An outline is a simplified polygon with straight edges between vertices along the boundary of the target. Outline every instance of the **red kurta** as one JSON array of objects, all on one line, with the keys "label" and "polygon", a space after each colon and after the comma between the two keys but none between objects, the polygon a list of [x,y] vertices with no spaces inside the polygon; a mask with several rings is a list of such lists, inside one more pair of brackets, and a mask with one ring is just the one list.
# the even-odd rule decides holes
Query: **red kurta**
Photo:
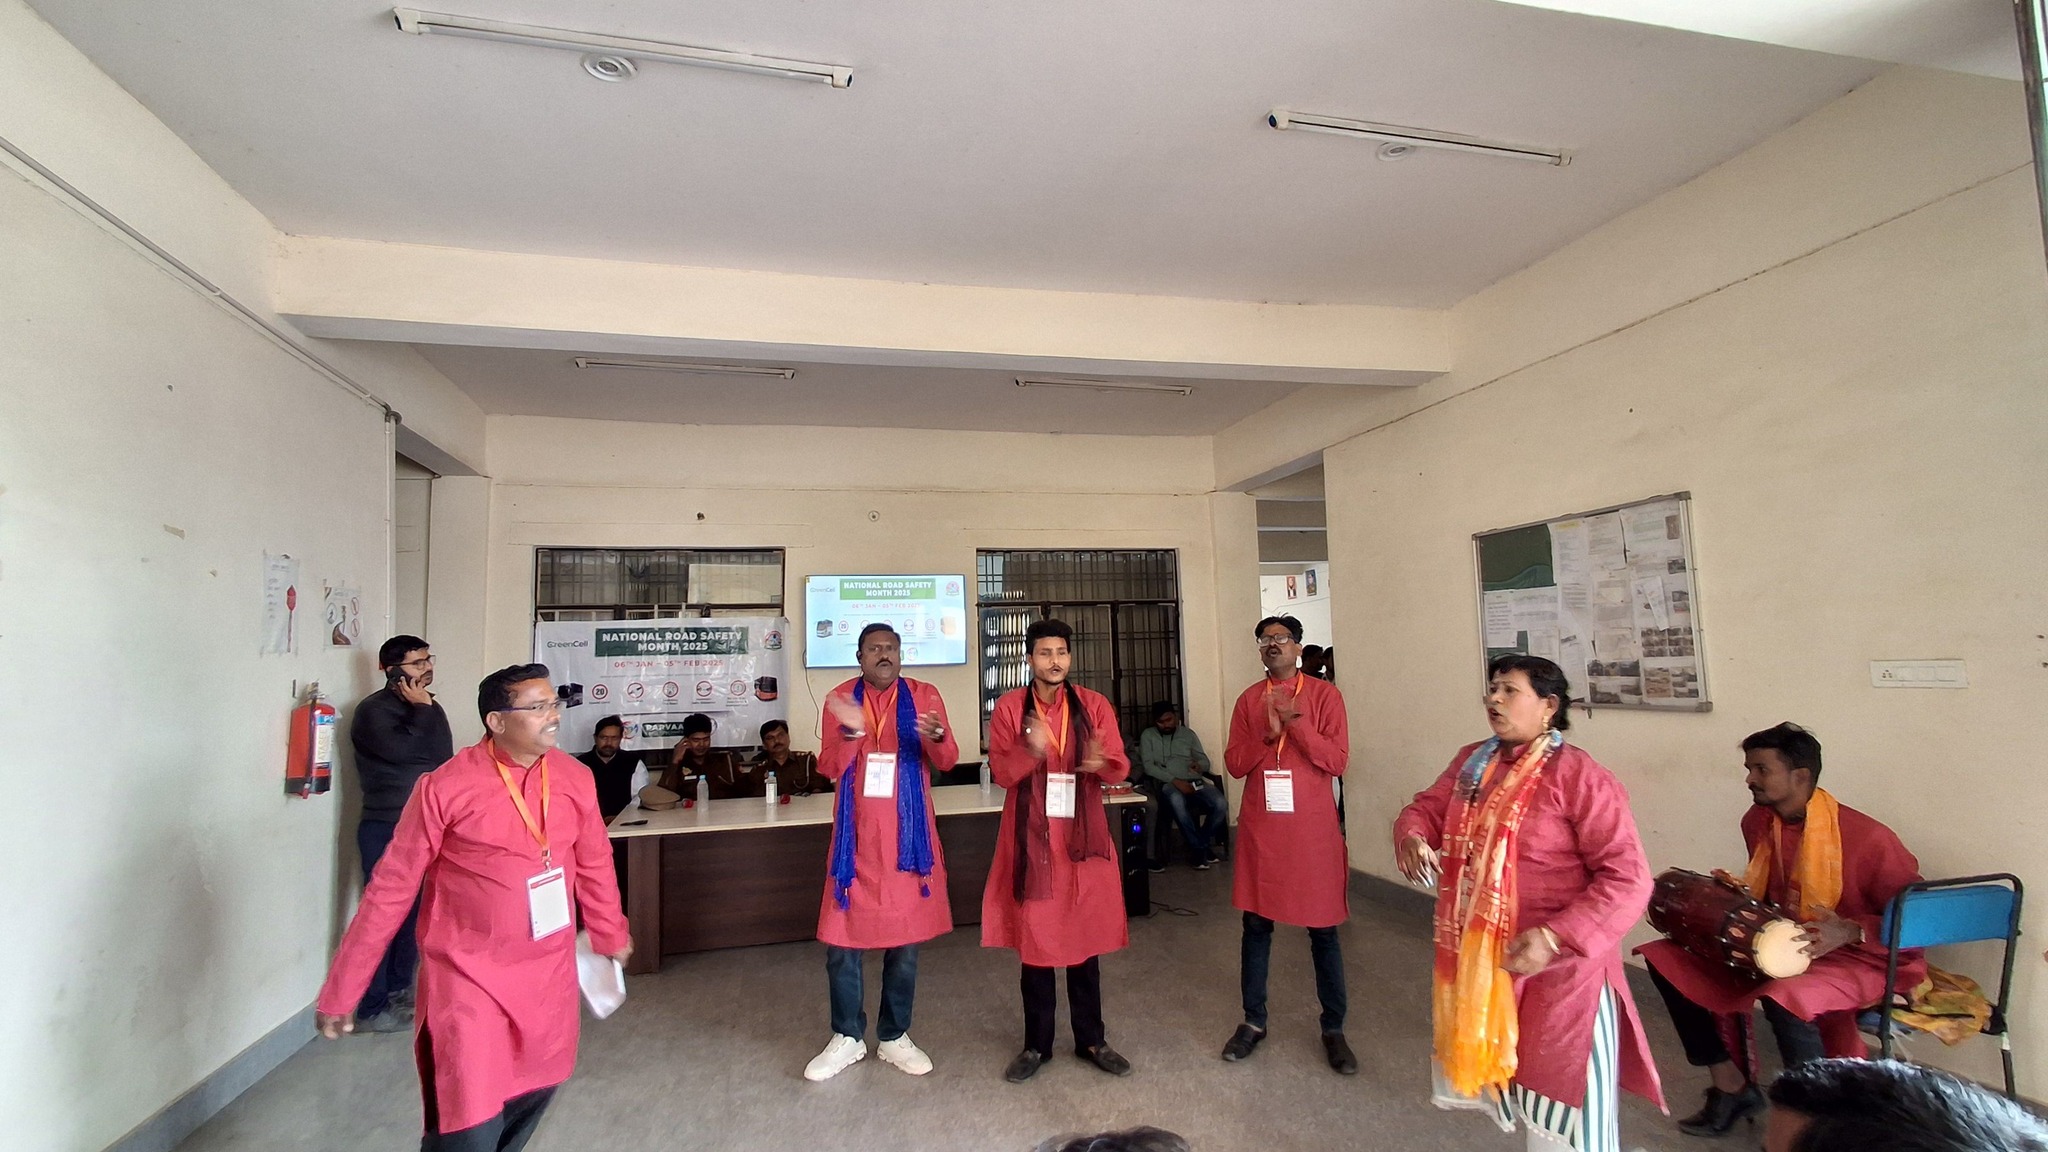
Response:
[{"label": "red kurta", "polygon": [[[1271,685],[1276,702],[1293,702],[1303,715],[1285,729],[1285,744],[1267,745],[1266,700],[1270,679],[1253,684],[1240,695],[1233,712],[1225,754],[1226,768],[1232,776],[1245,780],[1234,861],[1233,900],[1235,907],[1279,922],[1311,928],[1331,927],[1348,919],[1348,861],[1330,780],[1343,776],[1349,757],[1348,723],[1344,701],[1334,684],[1298,673],[1290,683]],[[1292,773],[1293,813],[1268,812],[1265,772],[1277,766]]]},{"label": "red kurta", "polygon": [[[1827,1055],[1861,1057],[1867,1053],[1855,1024],[1855,1013],[1884,999],[1886,952],[1880,927],[1883,911],[1902,888],[1921,879],[1916,858],[1886,825],[1845,805],[1838,805],[1843,887],[1835,912],[1864,926],[1865,943],[1841,948],[1813,960],[1805,973],[1784,979],[1761,981],[1720,964],[1699,959],[1665,939],[1638,947],[1637,952],[1688,999],[1717,1014],[1747,1013],[1758,997],[1768,996],[1802,1019],[1818,1023]],[[1764,900],[1776,906],[1790,907],[1790,878],[1803,838],[1804,825],[1789,825],[1773,857],[1774,871]],[[1769,832],[1772,814],[1766,807],[1752,806],[1740,822],[1743,839],[1751,855]],[[1902,952],[1895,990],[1907,994],[1927,976],[1924,956],[1918,949]]]},{"label": "red kurta", "polygon": [[[1087,804],[1077,789],[1076,818],[1050,818],[1051,884],[1048,899],[1019,901],[1015,898],[1017,789],[1033,788],[1042,812],[1049,771],[1069,771],[1086,753],[1071,716],[1064,752],[1049,744],[1045,761],[1036,760],[1020,735],[1025,687],[1006,693],[996,704],[990,726],[989,763],[994,782],[1007,790],[994,856],[983,897],[982,945],[1018,950],[1023,964],[1038,967],[1069,967],[1128,945],[1128,924],[1115,845],[1104,804]],[[1103,695],[1077,685],[1075,690],[1105,759],[1099,778],[1104,783],[1123,781],[1131,770],[1114,710]],[[1069,859],[1068,845],[1075,819],[1092,821],[1110,850],[1110,858]]]},{"label": "red kurta", "polygon": [[[1582,1107],[1600,988],[1610,988],[1621,1010],[1620,1087],[1663,1106],[1660,1083],[1628,983],[1619,945],[1646,910],[1653,882],[1625,791],[1613,774],[1580,749],[1566,743],[1551,761],[1520,827],[1516,861],[1519,898],[1510,934],[1546,926],[1558,937],[1564,951],[1536,976],[1514,978],[1519,1012],[1518,1083],[1550,1099]],[[1393,826],[1396,845],[1412,832],[1440,850],[1444,821],[1457,773],[1477,744],[1461,749],[1438,780],[1403,809]],[[1503,750],[1510,764],[1520,753],[1520,748]]]},{"label": "red kurta", "polygon": [[[840,792],[851,788],[855,819],[855,879],[848,891],[848,907],[841,910],[836,901],[828,860],[817,938],[828,945],[858,949],[890,948],[932,939],[952,929],[945,865],[932,808],[929,773],[948,771],[959,761],[957,743],[938,690],[929,684],[900,677],[884,703],[882,729],[851,740],[842,735],[838,721],[828,712],[824,717],[818,772],[835,781]],[[864,796],[863,777],[867,753],[899,751],[895,694],[909,687],[916,713],[938,712],[945,733],[941,741],[922,740],[921,750],[928,773],[921,782],[933,859],[928,896],[923,895],[924,880],[897,867],[898,829],[897,799]],[[850,701],[858,677],[832,690]],[[835,794],[835,830],[839,801]]]},{"label": "red kurta", "polygon": [[[512,1097],[563,1083],[573,1072],[580,1029],[574,928],[532,940],[527,880],[543,871],[540,850],[508,795],[486,743],[478,743],[419,780],[399,819],[393,840],[376,867],[317,999],[319,1011],[333,1016],[352,1012],[417,894],[419,900],[416,1032],[432,1034],[432,1082],[441,1133],[458,1131],[492,1119]],[[626,950],[630,937],[619,903],[612,855],[590,773],[570,755],[553,749],[545,757],[551,796],[545,831],[595,950],[608,956]],[[541,769],[513,773],[534,820],[541,820]]]}]

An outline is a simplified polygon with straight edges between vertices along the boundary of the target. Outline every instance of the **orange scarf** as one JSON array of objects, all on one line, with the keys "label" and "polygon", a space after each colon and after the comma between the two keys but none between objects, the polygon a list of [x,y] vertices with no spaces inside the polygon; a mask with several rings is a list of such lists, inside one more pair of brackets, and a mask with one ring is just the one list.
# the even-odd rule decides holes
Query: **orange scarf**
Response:
[{"label": "orange scarf", "polygon": [[[1843,887],[1843,853],[1839,822],[1839,803],[1825,790],[1816,788],[1808,803],[1800,849],[1789,870],[1788,909],[1802,922],[1812,922],[1821,908],[1833,910],[1839,902]],[[1744,879],[1751,895],[1760,900],[1767,900],[1785,823],[1774,811],[1767,835],[1761,840],[1751,858]]]},{"label": "orange scarf", "polygon": [[1479,747],[1461,770],[1445,823],[1443,867],[1435,916],[1435,962],[1433,974],[1434,1054],[1449,1087],[1461,1097],[1497,1096],[1512,1079],[1517,1069],[1518,1015],[1512,975],[1501,966],[1507,944],[1516,931],[1518,832],[1551,757],[1562,744],[1562,736],[1553,731],[1533,741],[1518,762],[1504,769],[1497,738]]}]

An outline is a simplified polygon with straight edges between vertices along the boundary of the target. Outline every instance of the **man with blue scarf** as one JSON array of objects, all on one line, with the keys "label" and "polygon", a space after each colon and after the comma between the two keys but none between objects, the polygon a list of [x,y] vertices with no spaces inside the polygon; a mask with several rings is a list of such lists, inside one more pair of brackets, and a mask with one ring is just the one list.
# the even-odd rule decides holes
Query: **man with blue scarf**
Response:
[{"label": "man with blue scarf", "polygon": [[806,1080],[826,1081],[866,1056],[863,966],[865,950],[884,949],[877,1055],[910,1075],[931,1071],[932,1060],[908,1036],[914,998],[919,944],[952,930],[944,863],[932,812],[929,774],[949,770],[958,762],[958,751],[939,692],[929,684],[900,677],[900,637],[889,624],[872,622],[861,631],[856,651],[862,675],[833,689],[825,701],[818,771],[836,782],[833,834],[817,939],[826,944],[833,1038],[805,1069]]}]

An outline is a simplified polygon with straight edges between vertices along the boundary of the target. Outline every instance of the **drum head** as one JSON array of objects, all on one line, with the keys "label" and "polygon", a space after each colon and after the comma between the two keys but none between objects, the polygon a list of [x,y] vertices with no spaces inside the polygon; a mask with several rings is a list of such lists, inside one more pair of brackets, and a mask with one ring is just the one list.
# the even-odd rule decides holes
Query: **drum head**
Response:
[{"label": "drum head", "polygon": [[1804,945],[1798,938],[1802,928],[1790,919],[1773,919],[1758,930],[1753,946],[1756,968],[1764,975],[1774,979],[1791,977],[1804,973],[1811,962],[1810,957],[1803,951]]}]

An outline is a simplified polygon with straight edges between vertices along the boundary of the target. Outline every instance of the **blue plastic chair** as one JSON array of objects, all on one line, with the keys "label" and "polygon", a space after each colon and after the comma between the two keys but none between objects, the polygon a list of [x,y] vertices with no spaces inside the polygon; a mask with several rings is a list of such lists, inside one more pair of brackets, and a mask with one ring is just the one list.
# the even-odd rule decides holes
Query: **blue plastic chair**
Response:
[{"label": "blue plastic chair", "polygon": [[[1996,939],[2004,943],[2002,972],[1990,1019],[1983,1032],[2000,1040],[2006,1096],[2018,1100],[2007,1017],[2012,976],[2019,934],[2023,892],[2021,881],[2009,872],[1919,882],[1905,887],[1887,907],[1880,930],[1888,951],[1886,989],[1895,987],[1901,950]],[[1892,1058],[1893,1023],[1889,995],[1878,1010],[1877,1033],[1883,1058]]]}]

